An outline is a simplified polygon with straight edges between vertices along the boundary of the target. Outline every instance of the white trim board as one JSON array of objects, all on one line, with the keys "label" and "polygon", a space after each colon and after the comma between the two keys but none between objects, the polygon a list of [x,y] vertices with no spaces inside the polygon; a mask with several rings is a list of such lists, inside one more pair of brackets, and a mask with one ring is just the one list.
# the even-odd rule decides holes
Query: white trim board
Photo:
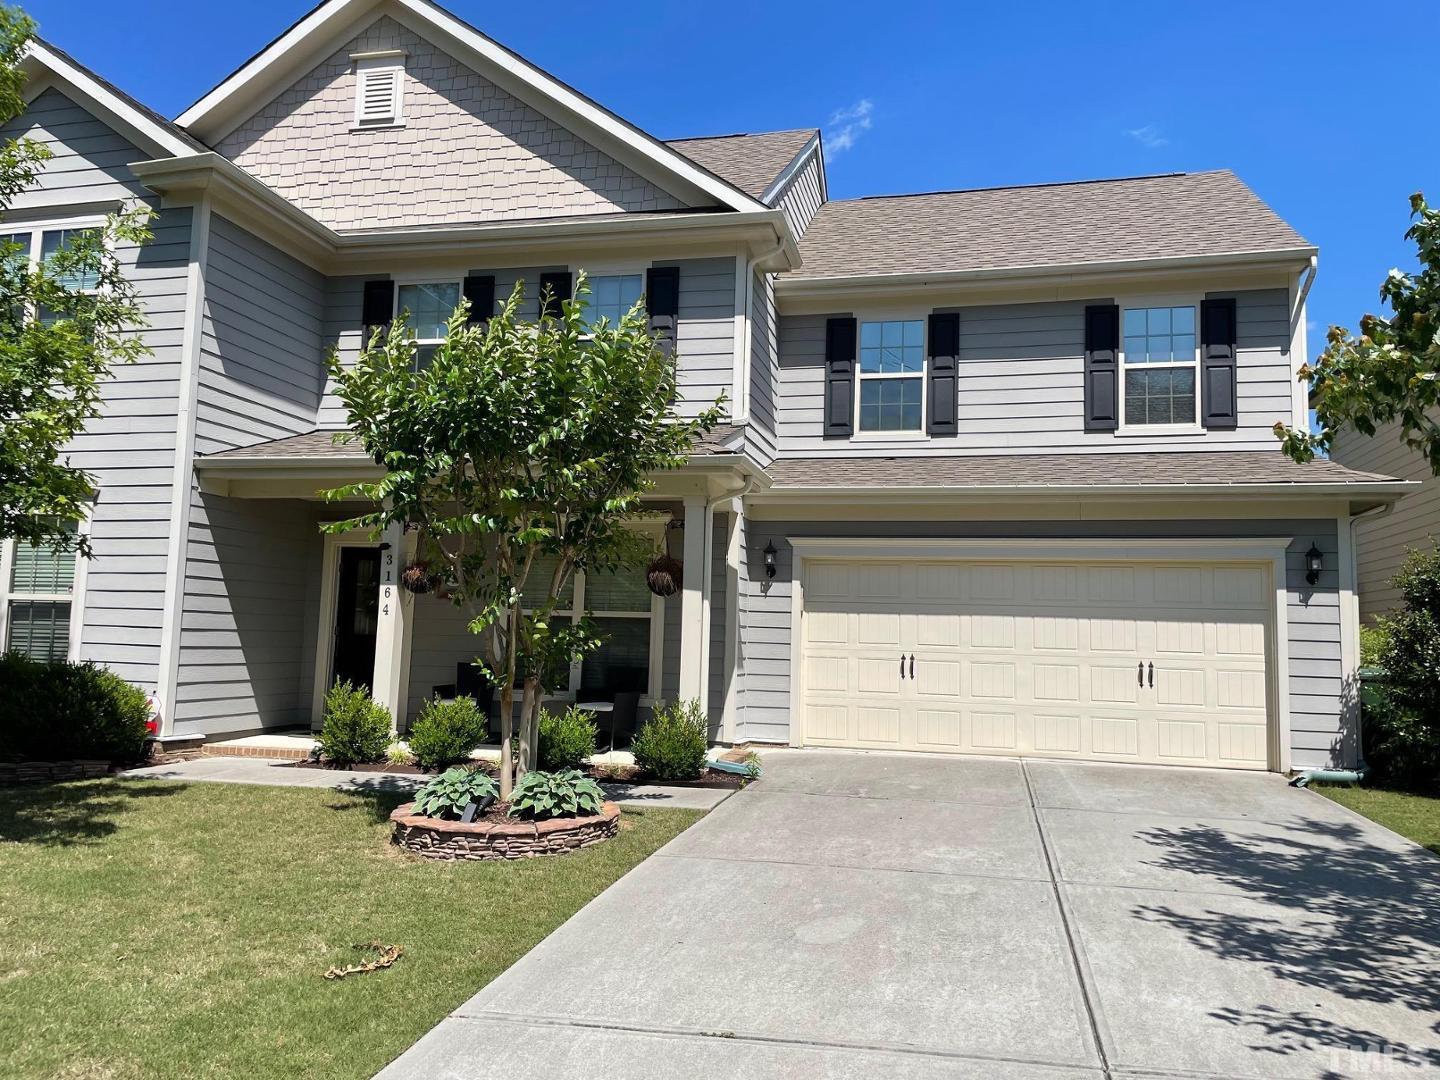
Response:
[{"label": "white trim board", "polygon": [[1122,563],[1188,561],[1211,563],[1243,563],[1267,565],[1275,604],[1267,613],[1267,693],[1269,700],[1269,771],[1285,773],[1291,769],[1291,722],[1289,700],[1288,590],[1286,576],[1286,554],[1292,538],[1246,538],[1203,540],[1136,540],[1121,551],[1111,539],[1041,540],[1026,538],[993,540],[947,539],[897,539],[786,537],[794,553],[791,575],[789,706],[791,747],[804,747],[803,623],[805,566],[808,560],[890,561],[901,560],[1116,562]]}]

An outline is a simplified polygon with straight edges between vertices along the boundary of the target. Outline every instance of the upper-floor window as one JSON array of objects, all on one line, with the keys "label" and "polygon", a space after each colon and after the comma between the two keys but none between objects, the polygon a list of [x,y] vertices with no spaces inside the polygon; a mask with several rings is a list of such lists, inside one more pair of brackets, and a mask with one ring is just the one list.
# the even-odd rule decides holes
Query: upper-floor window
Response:
[{"label": "upper-floor window", "polygon": [[403,123],[404,55],[399,52],[354,55],[356,81],[355,126],[360,127],[392,126]]},{"label": "upper-floor window", "polygon": [[425,282],[400,284],[396,290],[396,315],[408,311],[410,324],[417,343],[416,364],[418,368],[426,367],[445,338],[447,323],[460,302],[461,286],[459,281]]},{"label": "upper-floor window", "polygon": [[612,326],[616,325],[641,297],[644,287],[644,276],[638,273],[590,276],[587,280],[590,290],[585,312],[587,323],[593,326],[603,318]]},{"label": "upper-floor window", "polygon": [[67,659],[71,651],[71,616],[77,564],[74,550],[57,551],[20,541],[6,541],[0,549],[0,622],[3,626],[3,651],[19,653],[39,661],[59,661]]},{"label": "upper-floor window", "polygon": [[1124,397],[1124,425],[1128,427],[1189,427],[1196,423],[1196,393],[1199,356],[1197,342],[1195,305],[1125,308],[1122,315],[1122,362]]},{"label": "upper-floor window", "polygon": [[859,329],[859,355],[858,432],[922,432],[924,415],[925,332],[923,320],[861,321]]},{"label": "upper-floor window", "polygon": [[[53,270],[57,259],[62,253],[73,249],[76,241],[99,231],[99,223],[67,223],[62,225],[38,226],[22,231],[14,231],[0,234],[0,241],[4,246],[4,258],[13,267],[28,266],[33,269],[42,264]],[[54,280],[67,290],[76,293],[94,292],[99,286],[99,271],[97,266],[86,269],[54,274]],[[61,313],[43,308],[37,315],[42,322],[49,323],[59,318]]]}]

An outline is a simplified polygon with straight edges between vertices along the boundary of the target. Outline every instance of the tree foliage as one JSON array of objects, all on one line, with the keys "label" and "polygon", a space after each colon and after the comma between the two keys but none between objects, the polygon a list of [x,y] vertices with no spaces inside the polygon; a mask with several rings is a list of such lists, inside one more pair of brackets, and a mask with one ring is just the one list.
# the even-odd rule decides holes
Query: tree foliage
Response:
[{"label": "tree foliage", "polygon": [[500,698],[503,797],[510,796],[513,688],[524,688],[518,737],[520,772],[535,768],[539,703],[560,669],[599,644],[593,620],[554,617],[576,569],[617,570],[638,565],[650,551],[637,532],[628,528],[657,472],[683,466],[698,436],[720,422],[720,402],[689,419],[677,414],[674,357],[652,333],[640,304],[615,323],[589,324],[584,310],[588,288],[581,273],[574,297],[533,323],[520,318],[524,286],[518,284],[496,315],[483,323],[468,322],[468,304],[462,301],[447,325],[446,339],[422,365],[412,331],[403,315],[384,333],[377,331],[351,368],[332,353],[329,365],[353,435],[385,472],[383,478],[326,492],[330,499],[363,499],[370,508],[328,528],[382,530],[395,522],[417,531],[420,557],[444,574],[452,600],[464,608],[481,643],[479,662],[491,677]]},{"label": "tree foliage", "polygon": [[[147,351],[134,331],[145,324],[134,291],[115,254],[116,246],[144,244],[150,237],[148,208],[137,206],[110,216],[102,227],[71,235],[63,247],[40,261],[27,243],[0,239],[0,536],[58,548],[75,546],[88,555],[88,543],[75,529],[93,493],[92,477],[68,462],[65,450],[90,421],[98,417],[102,385],[112,365],[133,361]],[[17,8],[0,6],[0,123],[22,114],[24,75],[19,66],[34,24]],[[17,195],[33,185],[51,155],[47,147],[24,136],[0,143],[0,214],[6,214]]]},{"label": "tree foliage", "polygon": [[1348,427],[1372,437],[1381,426],[1398,420],[1404,442],[1426,458],[1434,472],[1440,474],[1440,316],[1440,210],[1428,206],[1421,192],[1411,196],[1412,223],[1405,236],[1417,245],[1420,269],[1416,275],[1392,268],[1380,289],[1380,296],[1393,313],[1388,317],[1368,313],[1361,319],[1358,338],[1339,325],[1329,328],[1327,348],[1314,364],[1301,367],[1300,379],[1309,381],[1318,430],[1312,431],[1276,424],[1285,452],[1301,463],[1330,450],[1338,433]]},{"label": "tree foliage", "polygon": [[1380,639],[1375,661],[1385,672],[1377,705],[1367,710],[1364,749],[1367,761],[1381,779],[1415,785],[1432,785],[1440,781],[1440,667],[1440,548],[1433,544],[1429,550],[1412,550],[1392,582],[1403,598],[1404,607],[1379,619]]}]

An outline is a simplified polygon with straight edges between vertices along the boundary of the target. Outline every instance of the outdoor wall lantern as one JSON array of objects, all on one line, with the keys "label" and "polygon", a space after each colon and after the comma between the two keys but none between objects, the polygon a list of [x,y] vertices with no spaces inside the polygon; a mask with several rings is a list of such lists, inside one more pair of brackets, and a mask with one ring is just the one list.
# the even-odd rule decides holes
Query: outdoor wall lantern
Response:
[{"label": "outdoor wall lantern", "polygon": [[777,568],[776,562],[777,550],[774,545],[773,540],[768,542],[763,551],[764,559],[764,567],[767,578],[773,579],[775,577]]},{"label": "outdoor wall lantern", "polygon": [[1313,542],[1305,557],[1306,572],[1306,581],[1312,586],[1317,584],[1323,567],[1323,554]]}]

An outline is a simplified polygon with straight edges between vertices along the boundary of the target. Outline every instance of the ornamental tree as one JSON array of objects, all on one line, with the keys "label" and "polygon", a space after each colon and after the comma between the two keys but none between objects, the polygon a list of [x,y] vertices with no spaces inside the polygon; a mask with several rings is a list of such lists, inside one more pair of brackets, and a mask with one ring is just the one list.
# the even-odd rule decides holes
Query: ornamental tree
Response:
[{"label": "ornamental tree", "polygon": [[1392,268],[1379,291],[1393,314],[1388,318],[1368,313],[1360,319],[1358,338],[1339,325],[1329,328],[1326,349],[1313,365],[1301,366],[1299,378],[1309,381],[1318,430],[1309,431],[1277,423],[1275,429],[1286,453],[1302,463],[1330,450],[1338,433],[1349,426],[1370,437],[1381,426],[1398,420],[1403,441],[1426,458],[1435,473],[1440,474],[1440,316],[1440,211],[1428,206],[1421,192],[1410,199],[1413,222],[1405,236],[1416,243],[1421,270],[1413,275]]},{"label": "ornamental tree", "polygon": [[[31,252],[31,234],[23,232],[0,241],[0,537],[61,549],[75,547],[88,556],[88,543],[76,528],[95,489],[91,476],[68,463],[66,448],[91,420],[98,418],[102,385],[114,364],[131,362],[148,351],[134,331],[146,324],[133,289],[113,252],[118,244],[144,244],[150,237],[148,208],[136,207],[110,216],[100,228],[65,234],[63,245],[53,252]],[[19,9],[0,5],[0,123],[23,113],[23,74],[18,65],[35,26]],[[23,137],[0,142],[0,216],[6,215],[15,197],[33,184],[51,155],[45,145]]]},{"label": "ornamental tree", "polygon": [[[629,527],[657,472],[683,466],[697,438],[721,421],[720,401],[691,419],[676,412],[676,364],[669,345],[651,332],[641,303],[612,325],[606,319],[590,326],[584,310],[588,289],[582,272],[573,299],[556,305],[547,295],[538,324],[520,319],[523,285],[519,282],[493,319],[473,322],[463,299],[447,324],[446,339],[423,365],[406,317],[374,333],[352,368],[343,366],[333,351],[328,362],[353,437],[386,472],[382,478],[324,492],[330,500],[363,498],[371,508],[325,528],[337,532],[359,528],[377,533],[396,522],[418,532],[419,557],[443,576],[452,601],[463,608],[480,643],[478,661],[498,691],[501,728],[501,795],[507,799],[513,786],[512,747],[518,738],[519,775],[536,766],[539,705],[557,670],[600,644],[592,619],[560,620],[553,617],[576,569],[613,570],[639,565],[649,550]],[[518,730],[512,720],[516,687],[523,691]]]}]

